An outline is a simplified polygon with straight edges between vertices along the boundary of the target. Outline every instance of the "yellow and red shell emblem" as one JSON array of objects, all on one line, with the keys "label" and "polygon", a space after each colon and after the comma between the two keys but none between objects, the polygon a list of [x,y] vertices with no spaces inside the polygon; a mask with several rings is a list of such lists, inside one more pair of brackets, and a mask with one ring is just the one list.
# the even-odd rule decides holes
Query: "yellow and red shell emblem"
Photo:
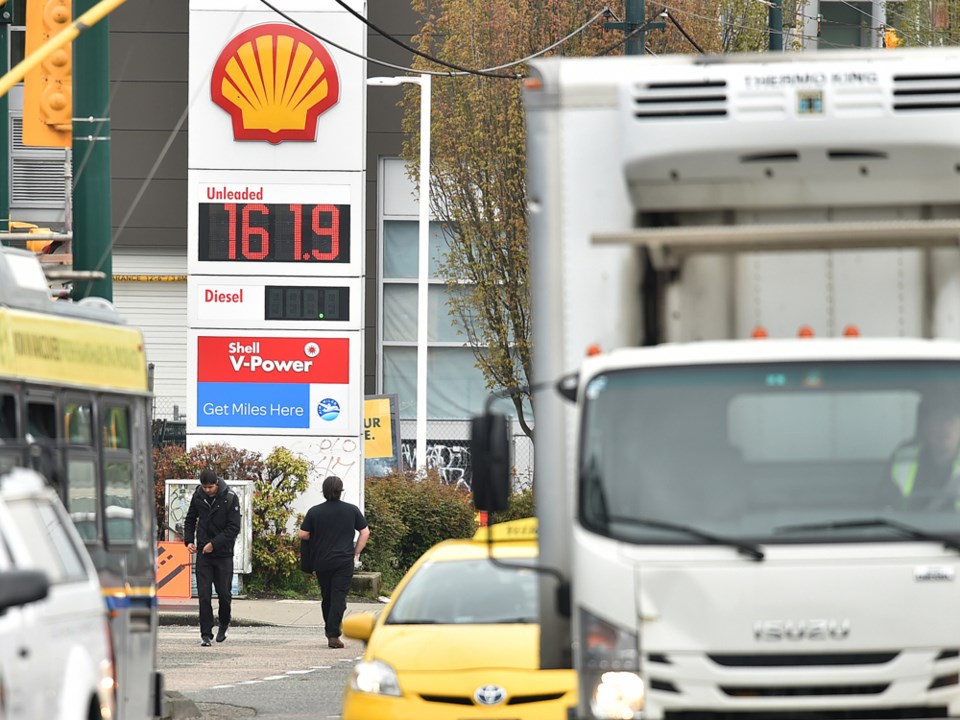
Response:
[{"label": "yellow and red shell emblem", "polygon": [[249,28],[235,37],[219,55],[212,74],[211,91],[213,101],[231,115],[235,140],[261,140],[276,144],[286,140],[315,141],[318,117],[339,101],[339,79],[332,57],[318,39],[294,26],[283,24],[264,24]]}]

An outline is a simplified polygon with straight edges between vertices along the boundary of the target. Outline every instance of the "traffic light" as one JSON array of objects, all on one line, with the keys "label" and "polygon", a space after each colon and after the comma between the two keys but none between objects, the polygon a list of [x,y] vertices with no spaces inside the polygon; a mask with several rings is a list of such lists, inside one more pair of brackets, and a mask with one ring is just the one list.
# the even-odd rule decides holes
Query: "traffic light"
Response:
[{"label": "traffic light", "polygon": [[[25,76],[22,143],[28,146],[53,147],[70,147],[72,143],[72,44],[67,44],[55,51]],[[30,0],[26,5],[26,56],[28,57],[71,23],[71,0]]]},{"label": "traffic light", "polygon": [[895,48],[901,46],[901,39],[898,33],[894,28],[887,26],[884,30],[884,48]]}]

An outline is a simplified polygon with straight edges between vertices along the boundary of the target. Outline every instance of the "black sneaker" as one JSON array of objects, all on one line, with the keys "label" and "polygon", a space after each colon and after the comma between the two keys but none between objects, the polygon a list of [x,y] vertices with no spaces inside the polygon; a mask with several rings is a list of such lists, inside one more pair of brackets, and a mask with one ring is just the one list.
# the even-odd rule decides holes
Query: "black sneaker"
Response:
[{"label": "black sneaker", "polygon": [[227,634],[228,626],[219,626],[218,632],[216,636],[216,640],[218,643],[226,640]]},{"label": "black sneaker", "polygon": [[204,647],[208,647],[211,646],[211,638],[207,637],[203,637],[202,636],[200,645]]}]

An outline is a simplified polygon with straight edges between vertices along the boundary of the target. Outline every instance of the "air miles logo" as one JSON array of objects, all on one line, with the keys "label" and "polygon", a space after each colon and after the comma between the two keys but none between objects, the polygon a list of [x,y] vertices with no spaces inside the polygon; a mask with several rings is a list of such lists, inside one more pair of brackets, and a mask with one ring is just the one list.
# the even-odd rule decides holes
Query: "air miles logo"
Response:
[{"label": "air miles logo", "polygon": [[334,398],[325,398],[318,403],[317,410],[318,415],[322,420],[329,421],[335,420],[340,414],[340,405]]},{"label": "air miles logo", "polygon": [[265,24],[252,27],[236,36],[222,51],[214,67],[211,83],[211,94],[214,102],[232,116],[234,140],[260,140],[275,144],[285,141],[316,141],[318,117],[339,101],[339,78],[332,58],[320,41],[294,26],[283,24]]}]

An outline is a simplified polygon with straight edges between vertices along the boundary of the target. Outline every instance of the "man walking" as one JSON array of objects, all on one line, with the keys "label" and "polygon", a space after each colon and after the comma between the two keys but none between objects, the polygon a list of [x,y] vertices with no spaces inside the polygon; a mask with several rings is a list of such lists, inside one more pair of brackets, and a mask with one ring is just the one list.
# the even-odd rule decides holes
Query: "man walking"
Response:
[{"label": "man walking", "polygon": [[195,555],[195,566],[198,594],[201,642],[201,646],[210,646],[213,634],[212,588],[216,589],[218,597],[218,612],[219,628],[215,641],[224,642],[231,619],[231,586],[233,574],[234,544],[241,527],[241,520],[238,496],[209,468],[200,474],[200,483],[191,500],[184,523],[184,542],[190,552]]},{"label": "man walking", "polygon": [[[325,634],[330,648],[344,648],[343,643],[340,639],[342,621],[355,566],[359,564],[359,556],[369,538],[369,530],[366,519],[356,506],[340,500],[343,489],[342,480],[335,476],[329,476],[323,481],[322,490],[325,502],[309,508],[299,532],[300,539],[309,540],[309,552],[312,567],[317,576],[321,591],[321,608],[325,626]],[[355,532],[360,533],[354,545]]]}]

